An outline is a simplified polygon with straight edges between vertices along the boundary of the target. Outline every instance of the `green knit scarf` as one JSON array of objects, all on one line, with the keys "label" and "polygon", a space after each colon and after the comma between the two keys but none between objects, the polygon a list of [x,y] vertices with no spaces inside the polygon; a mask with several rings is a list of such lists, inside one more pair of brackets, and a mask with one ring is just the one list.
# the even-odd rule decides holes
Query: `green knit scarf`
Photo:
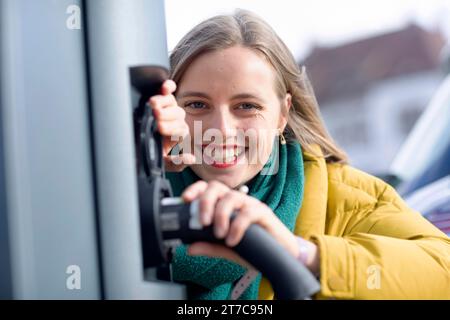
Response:
[{"label": "green knit scarf", "polygon": [[[249,188],[249,194],[267,204],[282,222],[287,226],[289,230],[293,231],[303,197],[304,181],[304,173],[302,153],[299,143],[294,142],[283,145],[279,143],[275,143],[271,156],[262,170],[247,184]],[[234,284],[248,271],[243,267],[226,259],[187,255],[187,246],[183,245],[176,248],[172,264],[173,280],[187,285],[188,299],[225,300],[230,299]],[[189,168],[187,168],[180,173],[167,173],[167,177],[171,183],[175,196],[180,196],[184,189],[200,178]],[[257,277],[241,296],[239,300],[257,300],[261,277],[261,273]],[[274,174],[266,174],[269,172],[277,172]]]}]

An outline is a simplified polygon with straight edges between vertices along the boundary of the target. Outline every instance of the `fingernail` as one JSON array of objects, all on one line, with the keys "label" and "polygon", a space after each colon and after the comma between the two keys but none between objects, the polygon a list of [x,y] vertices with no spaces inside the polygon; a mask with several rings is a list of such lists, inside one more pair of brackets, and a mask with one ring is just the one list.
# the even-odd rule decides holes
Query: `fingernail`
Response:
[{"label": "fingernail", "polygon": [[186,192],[184,192],[183,195],[184,197],[189,198],[192,196],[192,192],[188,191]]},{"label": "fingernail", "polygon": [[225,230],[224,229],[220,227],[216,227],[215,229],[215,233],[216,237],[221,239],[222,238],[223,238],[225,234]]},{"label": "fingernail", "polygon": [[209,226],[211,223],[211,218],[205,214],[203,212],[202,215],[203,219],[202,217],[203,225],[205,226]]}]

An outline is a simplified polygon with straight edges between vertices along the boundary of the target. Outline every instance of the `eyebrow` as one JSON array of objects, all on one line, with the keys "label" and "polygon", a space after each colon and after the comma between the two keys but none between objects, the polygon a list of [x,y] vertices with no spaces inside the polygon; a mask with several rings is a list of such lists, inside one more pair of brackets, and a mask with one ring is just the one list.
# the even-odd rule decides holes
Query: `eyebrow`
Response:
[{"label": "eyebrow", "polygon": [[[188,91],[182,93],[178,95],[177,96],[178,99],[184,98],[189,96],[194,97],[200,97],[212,100],[210,96],[207,94],[202,92],[196,91]],[[241,99],[248,99],[248,98],[252,99],[256,99],[262,101],[264,100],[254,94],[248,93],[238,93],[240,94],[233,95],[230,100]]]},{"label": "eyebrow", "polygon": [[208,94],[197,91],[186,91],[188,92],[184,92],[181,94],[177,94],[176,97],[180,99],[186,97],[191,96],[198,97],[202,97],[207,99],[211,99],[210,98]]}]

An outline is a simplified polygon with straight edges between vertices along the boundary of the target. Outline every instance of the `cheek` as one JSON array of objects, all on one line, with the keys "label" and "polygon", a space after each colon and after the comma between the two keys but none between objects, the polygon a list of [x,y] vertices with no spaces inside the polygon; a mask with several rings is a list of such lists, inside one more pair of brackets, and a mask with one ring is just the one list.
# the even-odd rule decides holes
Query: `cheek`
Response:
[{"label": "cheek", "polygon": [[247,131],[252,134],[246,135],[246,145],[248,148],[248,163],[254,167],[262,167],[267,161],[272,151],[273,146],[276,134],[276,130],[270,128],[268,124],[261,127],[256,128],[256,126],[251,127],[252,130]]},{"label": "cheek", "polygon": [[262,114],[262,116],[254,119],[252,122],[247,124],[249,128],[255,129],[257,134],[256,145],[257,143],[256,153],[251,149],[249,155],[252,159],[251,163],[255,164],[254,160],[256,155],[257,159],[257,163],[261,166],[267,163],[271,153],[278,134],[278,126],[280,114],[279,110],[274,108],[276,110],[268,110]]},{"label": "cheek", "polygon": [[187,124],[189,128],[191,134],[193,133],[194,127],[194,123],[195,119],[191,116],[188,114],[186,114],[185,121]]},{"label": "cheek", "polygon": [[195,117],[188,115],[186,115],[185,121],[189,127],[189,131],[192,144],[196,141],[201,141],[203,136],[203,132],[205,129],[205,122]]},{"label": "cheek", "polygon": [[270,130],[266,130],[263,135],[259,136],[260,141],[258,153],[259,152],[258,158],[259,156],[259,163],[262,165],[266,164],[272,152],[276,135],[276,134],[272,129]]}]

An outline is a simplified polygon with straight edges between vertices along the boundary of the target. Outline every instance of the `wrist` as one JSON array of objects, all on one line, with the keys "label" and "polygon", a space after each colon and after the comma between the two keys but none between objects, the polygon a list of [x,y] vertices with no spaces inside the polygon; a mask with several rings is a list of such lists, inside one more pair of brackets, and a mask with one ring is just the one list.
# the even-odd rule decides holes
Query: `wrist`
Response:
[{"label": "wrist", "polygon": [[297,260],[304,264],[308,269],[316,275],[318,275],[320,266],[319,263],[319,251],[317,245],[300,237],[296,237],[297,245],[298,247],[296,256]]}]

